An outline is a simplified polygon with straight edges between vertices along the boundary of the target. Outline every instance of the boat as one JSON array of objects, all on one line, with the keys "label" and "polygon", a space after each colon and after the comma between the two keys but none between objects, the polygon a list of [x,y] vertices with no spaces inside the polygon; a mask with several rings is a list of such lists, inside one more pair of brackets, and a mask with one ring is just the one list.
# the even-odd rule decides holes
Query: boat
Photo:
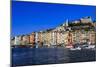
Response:
[{"label": "boat", "polygon": [[81,47],[77,47],[75,48],[70,48],[70,50],[81,50]]}]

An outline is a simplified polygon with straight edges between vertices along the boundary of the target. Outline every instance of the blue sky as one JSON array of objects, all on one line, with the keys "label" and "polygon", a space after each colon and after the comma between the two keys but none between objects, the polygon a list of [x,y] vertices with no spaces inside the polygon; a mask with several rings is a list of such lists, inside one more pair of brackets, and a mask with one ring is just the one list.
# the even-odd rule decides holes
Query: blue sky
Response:
[{"label": "blue sky", "polygon": [[90,16],[93,18],[94,21],[96,18],[96,7],[94,6],[85,6],[79,5],[63,4],[53,4],[47,3],[31,2],[16,1],[12,1],[12,7],[11,5],[12,9],[11,14],[12,15],[11,19],[12,17],[11,22],[12,20],[11,25],[11,34],[12,36],[26,34],[36,31],[45,30],[45,29],[54,28],[59,25],[65,22],[67,18],[68,20],[69,18],[69,22],[70,21],[81,18],[81,17]]}]

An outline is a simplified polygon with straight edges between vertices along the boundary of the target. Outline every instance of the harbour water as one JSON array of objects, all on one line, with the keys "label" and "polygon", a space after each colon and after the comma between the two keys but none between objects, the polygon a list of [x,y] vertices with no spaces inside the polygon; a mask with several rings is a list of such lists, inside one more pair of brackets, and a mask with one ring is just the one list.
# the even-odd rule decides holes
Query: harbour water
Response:
[{"label": "harbour water", "polygon": [[81,62],[96,61],[96,51],[91,49],[74,50],[70,50],[66,48],[12,48],[12,59],[11,63],[12,61],[12,66],[19,66],[32,65],[36,65],[51,64],[66,63]]}]

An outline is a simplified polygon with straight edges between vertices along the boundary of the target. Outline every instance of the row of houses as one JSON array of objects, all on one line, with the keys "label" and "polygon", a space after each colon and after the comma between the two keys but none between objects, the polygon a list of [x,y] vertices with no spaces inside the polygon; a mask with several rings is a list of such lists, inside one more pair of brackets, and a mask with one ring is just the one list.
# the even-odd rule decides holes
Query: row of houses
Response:
[{"label": "row of houses", "polygon": [[[85,18],[81,19],[83,21],[80,23],[91,23],[93,28],[92,27],[92,31],[91,29],[87,27],[87,29],[89,29],[88,31],[84,28],[80,30],[81,29],[75,29],[73,30],[71,26],[70,27],[67,20],[64,24],[63,24],[59,26],[54,29],[42,31],[36,32],[34,32],[30,34],[26,35],[16,36],[11,38],[11,45],[27,45],[36,46],[37,44],[38,48],[40,45],[40,47],[45,46],[49,47],[54,46],[61,46],[65,47],[68,46],[72,46],[76,44],[82,44],[86,43],[90,44],[94,44],[96,43],[95,39],[96,41],[96,33],[94,29],[95,29],[95,25],[94,24],[96,23],[93,23],[90,17]],[[91,27],[90,25],[87,26]],[[76,21],[75,22],[77,25]],[[79,27],[78,25],[77,27]]]}]

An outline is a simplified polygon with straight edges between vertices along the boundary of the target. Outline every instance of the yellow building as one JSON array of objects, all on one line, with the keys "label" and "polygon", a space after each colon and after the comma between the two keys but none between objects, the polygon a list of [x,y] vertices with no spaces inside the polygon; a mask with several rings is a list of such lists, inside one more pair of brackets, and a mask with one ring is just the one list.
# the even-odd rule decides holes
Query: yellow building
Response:
[{"label": "yellow building", "polygon": [[29,35],[23,35],[22,38],[22,45],[28,45],[30,41],[28,40],[30,40]]},{"label": "yellow building", "polygon": [[92,21],[91,17],[85,17],[80,19],[81,21],[81,23],[91,23]]},{"label": "yellow building", "polygon": [[96,32],[94,31],[90,31],[89,35],[90,33],[89,38],[89,40],[91,44],[96,44]]}]

